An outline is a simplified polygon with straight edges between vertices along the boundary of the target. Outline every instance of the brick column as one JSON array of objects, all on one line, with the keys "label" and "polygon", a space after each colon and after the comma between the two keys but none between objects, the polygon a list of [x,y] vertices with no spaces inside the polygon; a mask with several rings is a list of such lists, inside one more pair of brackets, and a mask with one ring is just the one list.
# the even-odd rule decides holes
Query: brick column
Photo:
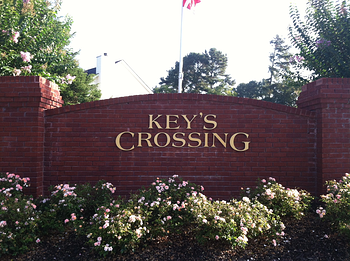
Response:
[{"label": "brick column", "polygon": [[0,168],[0,172],[8,172],[31,178],[31,187],[25,192],[34,196],[43,195],[44,163],[44,136],[45,132],[44,125],[44,110],[61,107],[63,103],[59,93],[58,86],[43,78],[35,76],[14,77],[6,76],[0,78]]},{"label": "brick column", "polygon": [[350,79],[332,78],[323,78],[302,87],[303,88],[297,103],[299,108],[316,112],[317,118],[317,153],[318,193],[324,193],[324,188],[323,186],[326,180],[340,179],[346,172],[350,172]]}]

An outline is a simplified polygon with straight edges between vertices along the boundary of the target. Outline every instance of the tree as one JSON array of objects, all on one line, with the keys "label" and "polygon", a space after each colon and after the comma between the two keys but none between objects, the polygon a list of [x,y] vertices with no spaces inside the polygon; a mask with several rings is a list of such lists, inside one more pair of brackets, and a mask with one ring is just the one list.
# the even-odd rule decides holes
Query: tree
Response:
[{"label": "tree", "polygon": [[264,97],[263,90],[264,82],[251,81],[248,83],[242,83],[237,86],[235,91],[237,97],[247,98],[258,99],[263,99]]},{"label": "tree", "polygon": [[312,73],[311,78],[313,80],[323,77],[350,77],[350,23],[349,6],[346,1],[339,1],[335,2],[331,0],[309,0],[306,12],[305,21],[301,21],[298,9],[295,7],[290,7],[290,14],[294,24],[289,29],[289,34],[293,44],[299,51],[298,59],[300,68],[306,68]]},{"label": "tree", "polygon": [[63,84],[60,89],[60,93],[64,99],[65,105],[71,105],[98,100],[100,99],[101,95],[101,91],[97,88],[97,84],[91,84],[94,80],[95,75],[85,73],[82,68],[75,68],[68,71],[70,74],[75,75],[75,80],[70,84]]},{"label": "tree", "polygon": [[[76,78],[68,73],[78,68],[78,62],[74,59],[77,53],[67,47],[73,35],[70,33],[72,24],[72,19],[68,17],[62,19],[57,16],[60,6],[60,1],[32,0],[0,0],[0,76],[38,75],[56,83],[62,88],[69,89],[68,85]],[[81,95],[98,99],[96,95],[89,92],[96,92],[94,89],[88,89],[81,87],[80,89],[88,92]],[[65,91],[62,96],[66,101]]]},{"label": "tree", "polygon": [[264,79],[260,82],[252,81],[247,84],[243,83],[236,88],[237,97],[242,97],[258,99],[291,106],[296,106],[296,100],[301,90],[303,83],[298,80],[298,72],[294,72],[292,69],[293,59],[292,61],[293,55],[289,52],[290,46],[286,45],[284,40],[278,35],[269,43],[273,46],[273,50],[269,56],[270,64],[268,68],[270,76],[268,79]]},{"label": "tree", "polygon": [[[234,83],[230,76],[225,73],[227,66],[227,56],[214,48],[210,48],[209,52],[205,51],[204,53],[191,53],[184,57],[183,62],[183,69],[184,75],[182,93],[202,93],[224,95],[232,95],[232,91]],[[156,93],[176,93],[178,89],[179,62],[176,62],[175,67],[170,69],[166,78],[161,78],[160,85],[152,90]]]}]

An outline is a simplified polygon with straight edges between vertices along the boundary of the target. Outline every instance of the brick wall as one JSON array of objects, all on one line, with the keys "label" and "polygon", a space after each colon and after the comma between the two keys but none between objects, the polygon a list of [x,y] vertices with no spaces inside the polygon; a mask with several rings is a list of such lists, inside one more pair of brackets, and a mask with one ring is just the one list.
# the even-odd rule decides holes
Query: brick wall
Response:
[{"label": "brick wall", "polygon": [[25,176],[31,176],[34,183],[31,193],[38,195],[46,191],[48,186],[66,182],[75,183],[94,182],[104,179],[114,184],[122,196],[151,183],[157,177],[168,177],[176,174],[183,178],[204,186],[206,195],[226,199],[239,194],[241,187],[253,186],[258,178],[274,177],[287,187],[300,187],[314,194],[319,193],[324,180],[340,176],[349,171],[349,96],[348,80],[323,79],[305,86],[299,100],[299,109],[256,100],[223,96],[191,94],[161,94],[134,96],[98,101],[72,106],[61,107],[62,103],[56,86],[39,77],[0,77],[0,123],[1,146],[0,155],[0,172],[8,171]]},{"label": "brick wall", "polygon": [[40,77],[29,76],[27,77],[0,77],[0,169],[1,172],[9,172],[19,174],[23,176],[31,178],[31,186],[27,192],[34,195],[39,195],[43,193],[44,170],[44,135],[45,131],[44,126],[44,110],[60,107],[63,103],[56,85]]},{"label": "brick wall", "polygon": [[[316,120],[314,114],[307,111],[266,102],[232,97],[191,94],[156,94],[112,99],[46,111],[45,162],[45,185],[67,182],[75,183],[86,181],[93,183],[101,179],[114,183],[120,194],[127,194],[149,184],[158,177],[167,177],[177,174],[183,178],[204,186],[208,195],[217,198],[227,198],[238,195],[242,186],[253,186],[258,178],[273,176],[288,187],[300,186],[314,193],[316,180],[315,135]],[[203,141],[200,147],[188,147],[188,137],[184,147],[178,148],[166,145],[166,132],[170,137],[177,132],[182,132],[186,138],[192,133],[200,133],[200,139],[205,140],[204,133],[208,133],[208,148]],[[212,147],[212,136],[214,132],[223,137],[225,132],[230,136],[239,132],[249,133],[249,138],[239,134],[236,143],[237,149],[242,150],[244,146],[243,141],[250,141],[249,150],[243,152],[235,151],[229,146],[225,147],[216,141],[216,147]],[[166,129],[166,115],[184,115],[191,119],[194,115],[198,115],[191,125],[191,129],[187,129],[187,123],[182,116],[174,123],[176,116],[171,116],[169,126],[179,126],[179,129]],[[152,135],[150,148],[144,140],[141,147],[137,147],[137,135],[143,132]],[[115,143],[117,135],[126,131],[134,133],[134,138],[129,134],[122,135],[121,142],[123,147],[129,149],[134,145],[135,149],[128,151],[119,150]],[[204,124],[205,115],[216,115],[217,127],[213,130],[205,130],[204,126],[211,128],[213,124]],[[149,129],[149,115],[154,115],[153,120],[158,115],[163,115],[156,120],[163,129],[159,129],[153,123],[153,129]],[[159,133],[158,146],[152,139]],[[189,142],[193,146],[197,146],[199,142]],[[207,119],[214,120],[213,116]]]},{"label": "brick wall", "polygon": [[318,191],[325,191],[324,184],[324,180],[340,179],[346,173],[350,172],[350,79],[324,78],[304,86],[298,101],[298,107],[317,113],[317,155]]}]

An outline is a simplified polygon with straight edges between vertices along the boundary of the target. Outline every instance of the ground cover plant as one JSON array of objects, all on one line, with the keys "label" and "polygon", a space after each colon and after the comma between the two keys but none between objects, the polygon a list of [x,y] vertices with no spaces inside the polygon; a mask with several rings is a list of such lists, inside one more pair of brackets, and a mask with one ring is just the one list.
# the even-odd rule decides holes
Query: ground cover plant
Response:
[{"label": "ground cover plant", "polygon": [[319,214],[320,218],[323,218],[331,222],[333,226],[341,232],[347,234],[350,238],[350,174],[346,173],[340,181],[332,180],[326,182],[327,188],[327,194],[321,196],[321,200],[326,206],[320,206],[316,211],[317,214]]},{"label": "ground cover plant", "polygon": [[[133,252],[139,248],[144,248],[161,238],[170,238],[188,231],[199,243],[229,245],[234,249],[242,249],[257,242],[277,248],[285,239],[285,226],[282,220],[287,217],[291,220],[299,220],[308,213],[312,199],[309,193],[302,190],[285,188],[273,178],[259,180],[256,189],[244,188],[241,199],[233,199],[229,201],[215,200],[206,197],[202,186],[185,181],[175,175],[166,179],[156,179],[148,188],[131,195],[129,200],[113,197],[116,188],[110,183],[101,180],[94,186],[87,184],[76,185],[62,184],[52,187],[50,197],[34,199],[23,194],[22,188],[27,186],[29,179],[10,173],[0,175],[0,200],[1,204],[0,215],[0,256],[15,256],[28,251],[34,244],[40,245],[42,239],[51,234],[66,232],[85,239],[85,243],[98,255],[106,257]],[[322,207],[318,208],[317,212],[322,218],[330,221],[337,230],[349,231],[349,210],[350,206],[349,195],[349,174],[346,174],[340,182],[332,181],[328,182],[328,194],[321,196]]]}]

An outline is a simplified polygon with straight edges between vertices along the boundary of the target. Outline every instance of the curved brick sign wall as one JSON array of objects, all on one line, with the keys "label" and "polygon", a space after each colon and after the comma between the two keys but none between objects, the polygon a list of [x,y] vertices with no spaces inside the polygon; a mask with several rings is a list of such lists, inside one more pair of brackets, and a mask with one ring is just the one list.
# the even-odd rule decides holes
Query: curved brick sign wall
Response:
[{"label": "curved brick sign wall", "polygon": [[[318,133],[321,129],[317,108],[309,109],[298,109],[271,103],[248,99],[210,95],[186,94],[164,94],[133,96],[106,100],[59,108],[61,102],[58,91],[52,91],[52,86],[39,77],[15,77],[25,79],[21,82],[12,83],[12,88],[7,88],[8,94],[1,97],[3,106],[2,123],[11,125],[2,129],[5,140],[1,154],[2,160],[0,171],[8,171],[33,175],[25,165],[37,161],[34,179],[38,187],[33,193],[43,193],[50,184],[87,182],[94,183],[102,178],[114,184],[121,195],[127,195],[131,192],[148,185],[157,177],[168,177],[176,174],[183,178],[204,186],[206,194],[215,198],[228,198],[238,195],[242,186],[253,186],[258,178],[274,177],[280,182],[289,187],[300,187],[315,194],[319,192],[322,179],[320,161],[322,154]],[[32,81],[37,84],[31,83],[34,102],[25,101],[25,94],[16,92],[16,85],[25,86],[27,81]],[[314,106],[314,99],[306,94],[316,84],[304,88],[304,106]],[[342,116],[347,129],[343,129],[344,139],[349,138],[349,114]],[[349,165],[344,158],[342,168],[336,176],[342,176]],[[16,142],[10,139],[21,128],[26,134],[17,134]],[[343,148],[343,152],[349,156],[349,141]],[[26,137],[40,142],[25,142]],[[11,157],[4,153],[12,150]],[[24,140],[23,144],[19,144],[17,140]],[[344,113],[350,109],[344,107]],[[29,147],[35,147],[25,153]],[[21,90],[27,93],[31,90]],[[32,117],[29,122],[28,115]]]}]

